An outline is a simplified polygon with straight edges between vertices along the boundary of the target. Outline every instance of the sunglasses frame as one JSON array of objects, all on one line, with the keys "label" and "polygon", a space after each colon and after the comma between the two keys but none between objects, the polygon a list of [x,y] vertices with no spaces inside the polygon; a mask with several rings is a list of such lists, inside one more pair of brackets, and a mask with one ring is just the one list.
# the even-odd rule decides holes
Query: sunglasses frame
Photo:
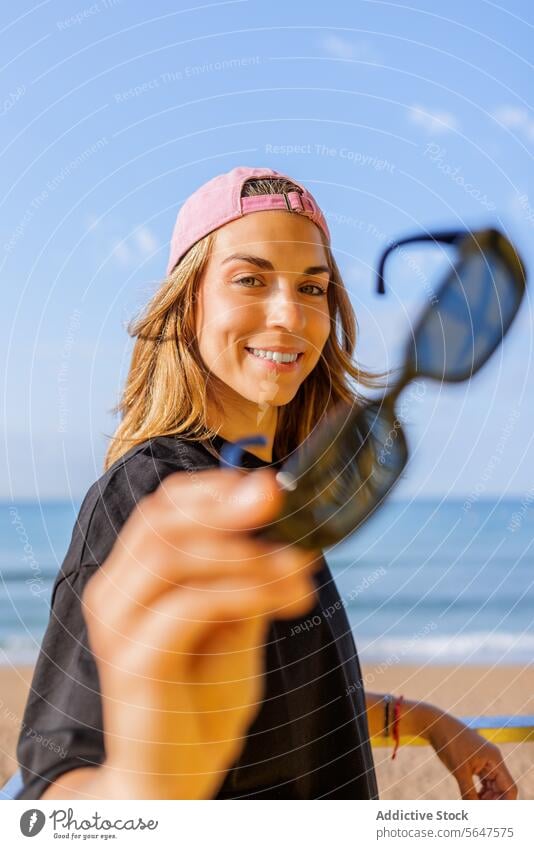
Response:
[{"label": "sunglasses frame", "polygon": [[[518,312],[526,290],[527,275],[525,267],[514,245],[499,231],[493,228],[477,231],[466,230],[439,232],[406,237],[390,245],[383,253],[379,262],[377,276],[377,292],[385,294],[384,268],[387,258],[396,247],[410,243],[425,242],[444,243],[455,245],[460,253],[459,260],[455,262],[454,269],[458,277],[462,264],[474,253],[481,253],[488,263],[485,253],[492,252],[500,259],[510,272],[517,291],[517,306],[509,318],[501,323],[500,334],[496,335],[494,343],[488,347],[487,354],[479,366],[457,376],[439,377],[419,371],[416,367],[414,353],[417,336],[433,309],[433,305],[429,304],[417,321],[413,333],[406,346],[404,360],[405,364],[399,383],[394,390],[398,394],[406,384],[416,377],[425,377],[450,383],[461,383],[473,376],[485,365],[502,342]],[[449,275],[434,294],[438,304],[441,296],[450,286]]]}]

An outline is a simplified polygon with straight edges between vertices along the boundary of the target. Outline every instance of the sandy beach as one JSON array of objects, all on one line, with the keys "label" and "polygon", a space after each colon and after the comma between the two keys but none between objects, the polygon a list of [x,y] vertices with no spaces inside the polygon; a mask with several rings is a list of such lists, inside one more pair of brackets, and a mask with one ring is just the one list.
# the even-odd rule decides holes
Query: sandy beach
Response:
[{"label": "sandy beach", "polygon": [[[534,715],[534,668],[511,666],[480,667],[466,666],[461,667],[437,666],[432,667],[364,665],[363,673],[368,691],[402,693],[405,697],[428,701],[458,716],[514,714]],[[381,799],[458,799],[457,784],[429,747],[405,747],[400,749],[395,761],[391,762],[391,749],[377,747],[374,751]],[[0,667],[0,783],[4,781],[16,768],[15,749],[20,723],[32,672],[31,668]],[[518,785],[521,799],[534,799],[534,742],[524,744],[512,743],[500,747],[507,764]]]},{"label": "sandy beach", "polygon": [[16,770],[15,749],[18,737],[24,708],[33,671],[31,667],[16,667],[0,666],[0,785]]}]

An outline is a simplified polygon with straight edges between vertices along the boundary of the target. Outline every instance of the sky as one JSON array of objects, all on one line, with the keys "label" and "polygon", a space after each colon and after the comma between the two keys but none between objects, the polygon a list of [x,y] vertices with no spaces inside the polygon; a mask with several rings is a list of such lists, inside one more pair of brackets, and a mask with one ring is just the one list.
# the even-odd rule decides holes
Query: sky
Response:
[{"label": "sky", "polygon": [[[435,229],[498,226],[515,242],[530,272],[534,258],[534,112],[532,108],[533,10],[528,0],[455,2],[355,0],[328,3],[233,0],[226,2],[99,0],[95,3],[21,0],[0,10],[0,280],[3,306],[0,315],[3,439],[0,463],[0,499],[80,499],[103,471],[104,451],[119,421],[113,413],[126,375],[133,344],[125,328],[163,280],[174,219],[183,200],[203,182],[238,165],[273,167],[310,187],[328,218],[334,250],[359,321],[358,361],[378,371],[399,365],[404,341],[424,306],[442,267],[434,249],[413,251],[424,276],[414,274],[414,265],[397,260],[390,265],[387,298],[374,293],[374,272],[380,251],[391,238]],[[426,382],[419,391],[407,388],[400,401],[412,457],[396,497],[532,498],[534,479],[534,389],[531,304],[528,295],[504,344],[471,382],[454,386]]]}]

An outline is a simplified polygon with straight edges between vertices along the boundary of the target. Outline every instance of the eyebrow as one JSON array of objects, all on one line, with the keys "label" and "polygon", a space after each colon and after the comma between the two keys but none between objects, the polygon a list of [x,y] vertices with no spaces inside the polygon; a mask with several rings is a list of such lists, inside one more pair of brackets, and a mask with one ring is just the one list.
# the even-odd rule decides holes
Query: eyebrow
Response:
[{"label": "eyebrow", "polygon": [[[274,267],[270,261],[264,258],[258,256],[245,254],[233,254],[224,259],[222,265],[236,260],[246,262],[250,264],[255,265],[266,270],[270,270],[275,271]],[[325,265],[307,267],[302,273],[307,274],[314,275],[326,272],[326,273],[330,274],[330,269]]]}]

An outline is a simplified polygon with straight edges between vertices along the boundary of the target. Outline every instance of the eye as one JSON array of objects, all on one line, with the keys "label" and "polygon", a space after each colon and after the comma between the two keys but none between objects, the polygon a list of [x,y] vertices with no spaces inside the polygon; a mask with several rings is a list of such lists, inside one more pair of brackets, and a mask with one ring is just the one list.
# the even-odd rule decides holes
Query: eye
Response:
[{"label": "eye", "polygon": [[256,288],[253,286],[249,286],[245,281],[255,281],[262,285],[263,285],[261,281],[257,278],[253,276],[244,276],[246,277],[239,278],[234,281],[233,282],[239,285],[242,285],[248,288]]},{"label": "eye", "polygon": [[[235,284],[244,286],[246,288],[258,288],[258,286],[253,285],[254,281],[259,284],[260,287],[264,285],[260,279],[254,276],[248,275],[250,276],[244,276],[233,281]],[[317,284],[313,284],[305,284],[301,287],[301,291],[306,289],[311,290],[315,290],[314,292],[310,291],[303,293],[312,295],[316,297],[326,296],[327,292],[326,288],[323,288]]]},{"label": "eye", "polygon": [[[310,289],[311,288],[317,290],[314,294],[317,297],[323,296],[327,294],[327,290],[316,284],[306,284],[300,289],[302,290],[306,288]],[[313,293],[304,293],[307,294],[311,294]]]}]

